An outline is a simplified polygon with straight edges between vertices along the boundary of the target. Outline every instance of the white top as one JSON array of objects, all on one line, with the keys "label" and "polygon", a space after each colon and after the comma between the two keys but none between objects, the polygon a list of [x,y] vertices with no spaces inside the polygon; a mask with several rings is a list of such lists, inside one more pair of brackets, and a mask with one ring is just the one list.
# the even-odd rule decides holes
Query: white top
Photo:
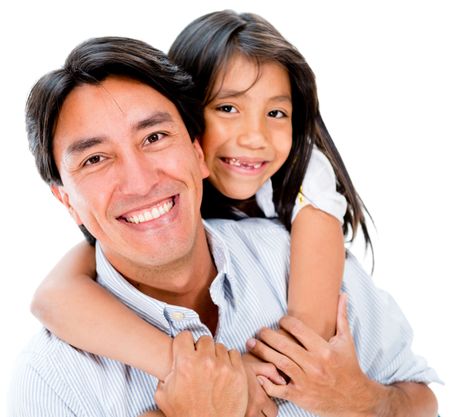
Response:
[{"label": "white top", "polygon": [[[292,215],[292,223],[302,208],[308,205],[311,205],[335,217],[343,224],[343,219],[347,209],[347,203],[345,197],[336,191],[336,178],[331,164],[325,155],[314,146],[311,156],[300,191],[296,199]],[[256,201],[266,217],[269,218],[278,217],[275,208],[273,201],[273,190],[271,181],[270,179],[263,184],[256,194]]]}]

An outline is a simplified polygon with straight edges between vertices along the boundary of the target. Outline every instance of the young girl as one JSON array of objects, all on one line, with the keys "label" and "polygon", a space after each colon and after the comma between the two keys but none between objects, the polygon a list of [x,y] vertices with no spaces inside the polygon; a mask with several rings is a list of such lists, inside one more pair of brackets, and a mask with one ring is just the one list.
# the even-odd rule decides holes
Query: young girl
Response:
[{"label": "young girl", "polygon": [[[205,186],[202,216],[237,218],[245,215],[254,216],[277,217],[291,233],[291,271],[289,283],[288,306],[289,314],[296,316],[326,339],[334,335],[337,307],[345,257],[344,236],[348,235],[353,240],[357,227],[361,227],[367,244],[371,244],[363,213],[364,207],[353,186],[343,163],[321,118],[313,72],[300,53],[279,34],[268,22],[256,15],[224,11],[209,14],[199,18],[186,27],[175,41],[169,53],[170,58],[192,75],[204,105],[205,130],[201,142],[211,175]],[[52,332],[73,345],[85,350],[121,361],[163,379],[171,369],[171,338],[142,320],[94,282],[95,265],[92,247],[84,243],[77,246],[63,258],[38,289],[33,304],[33,312]]]}]

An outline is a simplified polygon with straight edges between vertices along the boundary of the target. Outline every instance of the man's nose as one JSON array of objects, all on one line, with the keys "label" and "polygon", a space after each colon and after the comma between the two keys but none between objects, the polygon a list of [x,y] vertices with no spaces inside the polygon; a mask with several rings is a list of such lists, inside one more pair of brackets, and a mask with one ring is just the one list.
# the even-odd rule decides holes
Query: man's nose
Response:
[{"label": "man's nose", "polygon": [[240,146],[245,147],[252,149],[261,149],[267,146],[267,135],[266,122],[264,117],[254,116],[248,116],[243,122],[240,127],[239,133],[237,137],[237,142]]},{"label": "man's nose", "polygon": [[120,164],[120,189],[123,194],[134,195],[146,195],[152,187],[158,176],[156,167],[143,152],[131,152],[122,156],[122,160]]}]

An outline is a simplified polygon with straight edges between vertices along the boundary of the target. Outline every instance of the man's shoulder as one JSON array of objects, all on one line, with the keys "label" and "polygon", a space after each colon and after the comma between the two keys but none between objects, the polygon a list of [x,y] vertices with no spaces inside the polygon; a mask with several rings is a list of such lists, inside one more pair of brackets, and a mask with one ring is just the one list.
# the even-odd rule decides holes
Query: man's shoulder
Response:
[{"label": "man's shoulder", "polygon": [[30,340],[20,354],[20,364],[31,364],[34,368],[38,368],[42,366],[48,367],[52,361],[56,359],[59,355],[63,342],[48,330],[42,327]]},{"label": "man's shoulder", "polygon": [[289,243],[289,234],[285,227],[276,219],[256,218],[244,218],[239,220],[217,219],[209,219],[204,221],[212,230],[226,237],[231,237],[239,239],[259,239],[270,240],[277,239],[281,242]]},{"label": "man's shoulder", "polygon": [[76,409],[73,393],[69,389],[64,376],[67,372],[68,355],[64,351],[70,352],[73,348],[63,342],[46,329],[42,329],[33,337],[19,355],[17,359],[11,382],[9,400],[9,407],[13,416],[20,410],[27,410],[25,415],[39,415],[43,404],[49,401],[53,403],[52,398],[57,398],[57,403],[61,406],[61,410],[68,409]]},{"label": "man's shoulder", "polygon": [[[279,278],[285,281],[289,268],[290,246],[290,236],[286,229],[278,221],[259,218],[248,218],[236,221],[219,219],[221,220],[208,220],[205,224],[211,240],[212,239],[212,248],[222,247],[230,262],[241,272],[237,275],[243,276],[243,269],[251,267],[254,274],[257,268],[265,276],[269,270]],[[212,251],[216,254],[216,249]]]}]

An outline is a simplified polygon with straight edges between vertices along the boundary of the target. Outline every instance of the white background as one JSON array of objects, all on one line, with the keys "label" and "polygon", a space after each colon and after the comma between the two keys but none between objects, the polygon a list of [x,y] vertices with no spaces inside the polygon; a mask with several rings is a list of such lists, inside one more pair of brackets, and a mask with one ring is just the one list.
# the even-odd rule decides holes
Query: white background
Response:
[{"label": "white background", "polygon": [[[178,32],[194,18],[204,13],[225,8],[258,13],[270,20],[304,55],[316,73],[323,117],[342,155],[354,182],[376,222],[377,230],[373,230],[376,256],[375,282],[394,295],[410,320],[416,332],[414,348],[436,368],[444,381],[450,383],[449,336],[450,302],[447,291],[450,276],[449,259],[450,210],[448,194],[449,169],[450,25],[444,1],[296,1],[296,12],[287,2],[217,1],[200,2],[150,1],[27,1],[19,0],[1,7],[0,39],[1,199],[2,238],[1,243],[1,327],[3,331],[0,380],[0,411],[5,410],[6,393],[14,358],[39,325],[30,314],[28,306],[34,289],[59,257],[81,237],[76,227],[39,177],[27,148],[23,117],[25,101],[32,84],[44,73],[60,66],[68,53],[76,44],[90,37],[105,35],[121,35],[142,39],[166,51]],[[439,398],[441,416],[450,416],[450,398],[448,386],[433,386]]]}]

